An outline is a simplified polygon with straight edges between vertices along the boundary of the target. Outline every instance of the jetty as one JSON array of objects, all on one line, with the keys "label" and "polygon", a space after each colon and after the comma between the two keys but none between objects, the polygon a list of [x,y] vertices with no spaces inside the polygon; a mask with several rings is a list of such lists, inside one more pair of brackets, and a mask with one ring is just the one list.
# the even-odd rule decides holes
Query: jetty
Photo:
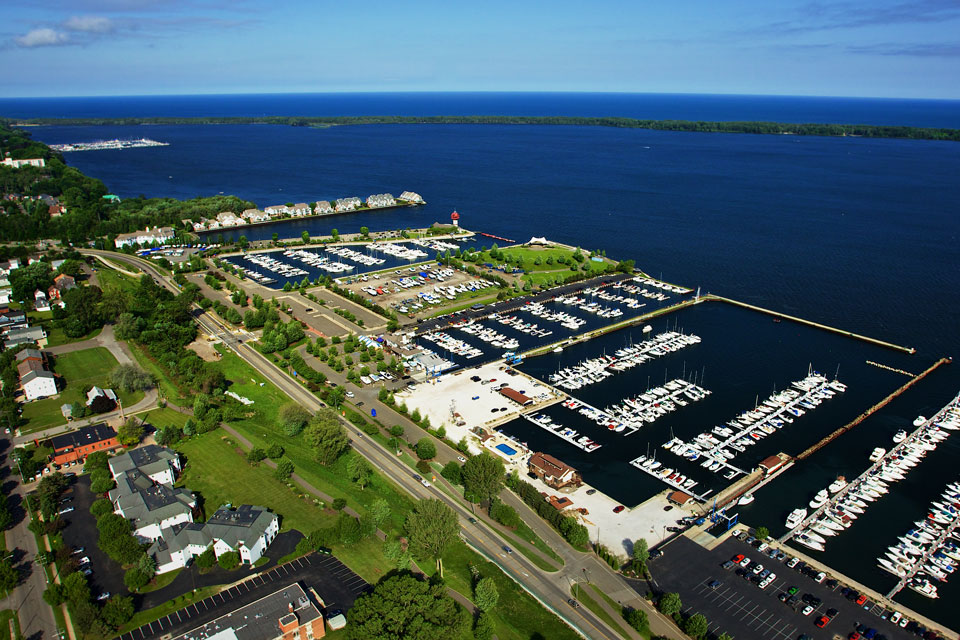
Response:
[{"label": "jetty", "polygon": [[475,232],[479,235],[506,242],[513,244],[516,242],[510,239],[487,233],[483,232]]},{"label": "jetty", "polygon": [[892,598],[909,583],[909,582],[917,573],[921,572],[931,556],[937,552],[960,524],[960,515],[953,518],[949,525],[943,529],[939,536],[931,543],[918,560],[915,561],[911,568],[886,595],[887,598]]}]

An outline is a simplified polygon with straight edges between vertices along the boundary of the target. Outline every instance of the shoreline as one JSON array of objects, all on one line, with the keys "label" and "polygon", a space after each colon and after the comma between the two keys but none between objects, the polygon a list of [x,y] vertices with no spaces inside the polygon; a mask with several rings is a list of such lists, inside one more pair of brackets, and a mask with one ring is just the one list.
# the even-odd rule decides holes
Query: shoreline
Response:
[{"label": "shoreline", "polygon": [[286,216],[259,222],[247,222],[246,224],[194,231],[190,232],[202,237],[205,234],[231,232],[242,229],[298,220],[306,220],[358,213],[397,209],[400,208],[422,206],[426,204],[426,200],[422,202],[407,202],[381,207],[370,208],[365,205],[359,208],[349,211],[336,212],[319,214],[311,214],[303,216]]}]

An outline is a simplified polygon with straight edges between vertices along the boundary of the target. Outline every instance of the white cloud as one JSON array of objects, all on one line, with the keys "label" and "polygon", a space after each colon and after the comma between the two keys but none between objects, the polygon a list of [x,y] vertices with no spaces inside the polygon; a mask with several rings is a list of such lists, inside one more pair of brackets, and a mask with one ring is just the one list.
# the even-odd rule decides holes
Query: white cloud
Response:
[{"label": "white cloud", "polygon": [[48,28],[38,28],[30,31],[23,36],[19,36],[14,39],[16,44],[21,47],[28,48],[51,46],[64,45],[69,43],[69,36],[65,33]]},{"label": "white cloud", "polygon": [[109,18],[96,16],[74,16],[63,22],[63,27],[70,31],[100,34],[104,34],[112,32],[115,28],[113,23]]}]

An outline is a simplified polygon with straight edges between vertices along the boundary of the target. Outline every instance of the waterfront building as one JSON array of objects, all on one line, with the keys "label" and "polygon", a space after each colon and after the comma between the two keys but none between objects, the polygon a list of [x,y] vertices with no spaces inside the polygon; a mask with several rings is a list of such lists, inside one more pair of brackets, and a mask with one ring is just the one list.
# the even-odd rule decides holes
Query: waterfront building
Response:
[{"label": "waterfront building", "polygon": [[269,216],[274,217],[282,215],[286,215],[290,213],[290,208],[285,205],[272,205],[264,208],[264,212],[268,214]]},{"label": "waterfront building", "polygon": [[422,197],[417,193],[410,191],[405,191],[401,193],[398,199],[401,200],[412,203],[422,204],[424,201]]},{"label": "waterfront building", "polygon": [[301,217],[310,215],[311,211],[310,206],[306,203],[297,203],[292,206],[289,210],[291,216],[297,217]]},{"label": "waterfront building", "polygon": [[369,208],[378,208],[395,206],[396,202],[392,194],[385,193],[383,194],[374,194],[367,197],[366,203]]},{"label": "waterfront building", "polygon": [[231,227],[240,226],[246,224],[246,220],[236,216],[233,212],[226,211],[218,214],[217,219],[220,227]]},{"label": "waterfront building", "polygon": [[335,205],[335,211],[338,212],[352,211],[362,205],[362,202],[359,197],[350,197],[346,198],[341,198],[336,200]]},{"label": "waterfront building", "polygon": [[317,202],[314,208],[314,214],[318,215],[325,214],[329,214],[335,212],[329,201],[323,200]]},{"label": "waterfront building", "polygon": [[43,158],[27,159],[19,159],[15,160],[8,157],[3,159],[2,164],[8,166],[18,169],[24,166],[45,167],[45,161]]},{"label": "waterfront building", "polygon": [[548,454],[540,452],[534,452],[528,462],[528,471],[552,488],[558,489],[570,485],[578,486],[583,483],[580,475],[576,469]]},{"label": "waterfront building", "polygon": [[121,248],[128,245],[138,244],[141,245],[149,245],[155,242],[159,244],[162,244],[175,238],[173,227],[153,227],[148,229],[131,233],[117,235],[115,239],[115,248]]},{"label": "waterfront building", "polygon": [[257,209],[247,209],[242,212],[241,217],[250,223],[263,222],[269,220],[271,216],[265,211],[261,211]]},{"label": "waterfront building", "polygon": [[451,215],[451,221],[453,226],[458,227],[459,225],[460,214],[456,211],[453,211]]}]

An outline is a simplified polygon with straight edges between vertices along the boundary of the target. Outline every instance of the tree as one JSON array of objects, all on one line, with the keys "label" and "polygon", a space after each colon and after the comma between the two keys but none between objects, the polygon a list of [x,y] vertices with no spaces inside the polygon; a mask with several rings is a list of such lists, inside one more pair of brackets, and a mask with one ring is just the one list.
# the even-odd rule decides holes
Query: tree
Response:
[{"label": "tree", "polygon": [[283,456],[284,452],[284,448],[278,443],[271,444],[266,453],[269,459],[276,460]]},{"label": "tree", "polygon": [[336,414],[331,409],[322,409],[311,419],[304,432],[303,437],[305,442],[313,451],[316,460],[320,463],[326,465],[332,464],[337,459],[349,448],[349,439]]},{"label": "tree", "polygon": [[769,530],[765,527],[761,526],[756,528],[755,537],[759,540],[763,541],[769,537]]},{"label": "tree", "polygon": [[682,611],[682,602],[678,594],[674,592],[663,594],[658,603],[658,608],[663,615],[672,616]]},{"label": "tree", "polygon": [[113,513],[113,506],[109,499],[101,498],[93,502],[90,507],[90,512],[96,520],[109,513]]},{"label": "tree", "polygon": [[435,458],[437,451],[436,446],[430,437],[424,437],[418,441],[416,448],[416,452],[419,459],[424,460],[429,460]]},{"label": "tree", "polygon": [[384,543],[383,548],[384,554],[399,570],[409,570],[412,562],[412,558],[408,550],[404,548],[400,541],[395,539],[387,539]]},{"label": "tree", "polygon": [[648,619],[646,614],[643,610],[631,608],[625,608],[623,615],[627,623],[637,631],[642,631],[648,626]]},{"label": "tree", "polygon": [[137,445],[143,437],[144,431],[142,422],[136,416],[130,416],[117,430],[117,440],[126,447],[131,447]]},{"label": "tree", "polygon": [[63,585],[55,583],[51,583],[48,589],[45,590],[42,596],[45,602],[53,607],[58,606],[66,601],[66,596],[64,590]]},{"label": "tree", "polygon": [[385,499],[381,498],[375,501],[369,508],[369,513],[372,520],[378,528],[385,523],[391,514],[391,509],[388,502]]},{"label": "tree", "polygon": [[445,640],[449,638],[461,638],[470,626],[469,614],[450,597],[443,586],[419,580],[407,573],[386,577],[369,593],[357,599],[348,615],[347,637],[351,640],[392,640],[403,638],[422,640]]},{"label": "tree", "polygon": [[499,599],[499,595],[496,584],[492,578],[486,577],[479,580],[474,588],[474,602],[481,611],[488,612],[496,605]]},{"label": "tree", "polygon": [[500,494],[503,486],[505,475],[504,467],[501,460],[484,451],[482,454],[469,458],[463,466],[461,473],[465,490],[465,497],[471,501],[480,502],[485,502]]},{"label": "tree", "polygon": [[216,562],[215,552],[212,546],[210,546],[202,553],[197,556],[195,560],[197,567],[202,570],[206,570],[212,568]]},{"label": "tree", "polygon": [[133,364],[121,364],[111,371],[109,379],[112,386],[117,387],[126,392],[149,389],[153,386],[154,382],[151,375]]},{"label": "tree", "polygon": [[18,571],[14,566],[8,554],[0,563],[0,592],[7,593],[16,587],[20,578]]},{"label": "tree", "polygon": [[53,277],[50,264],[41,260],[10,271],[8,277],[12,291],[11,301],[33,302],[36,289],[46,292],[53,283]]},{"label": "tree", "polygon": [[115,484],[110,472],[103,469],[97,469],[90,473],[91,485],[91,491],[98,494],[103,494],[113,489]]},{"label": "tree", "polygon": [[348,463],[348,471],[355,482],[360,486],[361,490],[369,483],[372,476],[372,470],[365,458],[357,454],[353,454]]},{"label": "tree", "polygon": [[217,564],[223,569],[227,571],[233,570],[239,566],[240,562],[240,556],[238,552],[234,551],[230,551],[222,554],[217,559]]},{"label": "tree", "polygon": [[124,583],[130,591],[136,592],[146,586],[152,578],[150,575],[135,566],[124,573]]},{"label": "tree", "polygon": [[491,640],[495,632],[495,625],[490,615],[482,611],[475,621],[473,633],[475,640]]},{"label": "tree", "polygon": [[406,527],[412,547],[436,559],[442,576],[442,566],[440,558],[448,545],[455,539],[459,532],[459,524],[456,515],[453,510],[440,500],[434,499],[423,499],[418,502],[414,508],[408,515],[406,521]]},{"label": "tree", "polygon": [[684,625],[684,631],[693,638],[698,639],[703,638],[707,632],[708,626],[707,619],[703,615],[698,613],[687,619]]},{"label": "tree", "polygon": [[305,230],[301,233],[301,238],[304,244],[309,244],[310,240],[310,235],[309,231]]},{"label": "tree", "polygon": [[643,538],[640,538],[634,541],[633,550],[633,559],[641,565],[645,565],[649,558],[649,553],[647,541]]},{"label": "tree", "polygon": [[14,517],[11,511],[7,497],[5,494],[0,494],[0,531],[7,530],[14,522]]},{"label": "tree", "polygon": [[62,579],[63,595],[66,601],[73,603],[89,601],[91,596],[89,587],[86,578],[81,572],[77,571],[70,574]]},{"label": "tree", "polygon": [[459,464],[455,461],[450,461],[442,468],[441,475],[451,483],[451,484],[458,485],[462,483],[461,468]]},{"label": "tree", "polygon": [[290,478],[294,471],[294,463],[288,459],[284,458],[277,462],[277,467],[274,473],[276,478],[282,481],[284,481]]},{"label": "tree", "polygon": [[135,611],[132,597],[127,597],[113,596],[104,605],[100,614],[103,621],[114,628],[118,628],[127,622],[132,618]]},{"label": "tree", "polygon": [[300,405],[294,402],[290,402],[282,406],[278,412],[278,416],[277,421],[284,434],[290,437],[294,437],[303,431],[311,416],[309,412]]}]

